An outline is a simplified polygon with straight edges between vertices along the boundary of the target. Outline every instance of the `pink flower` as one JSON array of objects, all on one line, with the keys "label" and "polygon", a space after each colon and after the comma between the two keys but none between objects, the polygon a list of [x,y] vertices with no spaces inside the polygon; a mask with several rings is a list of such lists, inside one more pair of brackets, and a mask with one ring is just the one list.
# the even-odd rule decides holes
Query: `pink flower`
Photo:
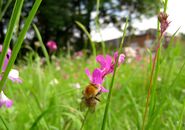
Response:
[{"label": "pink flower", "polygon": [[107,54],[105,58],[103,55],[99,55],[96,57],[96,61],[100,64],[100,69],[102,72],[104,78],[105,76],[106,75],[110,73],[113,72],[112,63],[112,57],[108,55]]},{"label": "pink flower", "polygon": [[49,48],[51,52],[53,52],[57,50],[57,45],[55,41],[48,41],[47,44],[48,49]]},{"label": "pink flower", "polygon": [[[14,82],[22,83],[22,81],[19,77],[19,71],[15,69],[11,69],[11,70],[8,75],[8,78]],[[4,61],[3,68],[2,66],[2,71],[6,71],[5,70],[8,64],[9,60],[11,56],[11,49],[9,48]],[[2,51],[2,45],[0,45],[0,54]],[[0,81],[2,78],[2,76],[0,76]]]},{"label": "pink flower", "polygon": [[13,102],[13,101],[8,98],[4,93],[5,92],[1,91],[0,96],[0,107],[3,107],[1,106],[6,105],[7,108],[10,108],[12,106]]},{"label": "pink flower", "polygon": [[[124,54],[121,54],[119,55],[119,59],[118,59],[118,66],[124,62],[125,59],[125,55]],[[116,60],[118,58],[118,52],[116,52],[114,53],[114,62],[116,62]],[[115,64],[115,63],[114,63]]]},{"label": "pink flower", "polygon": [[[102,72],[103,78],[108,74],[112,73],[114,70],[115,65],[116,61],[116,60],[118,57],[118,52],[115,52],[114,55],[114,60],[111,56],[107,55],[106,56],[105,58],[103,55],[99,55],[96,57],[96,61],[100,64],[100,69]],[[120,54],[119,57],[118,62],[118,66],[120,66],[120,64],[124,62],[125,56],[124,54]]]},{"label": "pink flower", "polygon": [[[2,66],[2,71],[5,71],[6,68],[9,60],[11,56],[11,49],[9,48],[5,58],[4,61],[3,68]],[[1,44],[0,46],[0,54],[2,51],[3,46]]]},{"label": "pink flower", "polygon": [[90,80],[92,84],[93,84],[99,88],[99,91],[103,92],[107,92],[109,91],[105,89],[101,84],[103,83],[103,79],[102,72],[101,70],[97,68],[93,71],[92,76],[90,73],[89,69],[86,68],[85,70],[86,74]]}]

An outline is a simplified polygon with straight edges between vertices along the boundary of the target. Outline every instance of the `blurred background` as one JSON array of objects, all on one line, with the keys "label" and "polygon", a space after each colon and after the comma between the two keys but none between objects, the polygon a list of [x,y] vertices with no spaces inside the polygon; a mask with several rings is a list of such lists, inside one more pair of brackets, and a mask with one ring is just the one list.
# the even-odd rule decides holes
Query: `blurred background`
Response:
[{"label": "blurred background", "polygon": [[[157,12],[159,12],[161,4],[158,0],[115,0],[101,0],[100,2],[99,9],[96,8],[97,4],[95,0],[59,0],[61,1],[53,0],[43,0],[36,17],[35,16],[34,22],[38,27],[42,37],[44,43],[47,43],[47,41],[52,40],[56,42],[58,46],[60,53],[69,51],[73,53],[80,50],[89,48],[88,39],[84,32],[74,21],[78,21],[83,24],[91,35],[93,42],[99,43],[102,41],[104,41],[108,47],[117,47],[120,41],[122,34],[123,27],[127,16],[129,19],[129,24],[126,43],[130,45],[134,48],[141,47],[150,47],[155,39],[157,31]],[[179,36],[183,36],[183,27],[182,8],[178,8],[174,9],[173,6],[183,5],[183,4],[174,0],[170,0],[168,4],[169,10],[169,18],[171,22],[170,26],[166,35],[166,37],[170,37],[181,25],[180,33],[181,32]],[[12,12],[14,2],[11,0],[3,0],[2,7],[5,3],[9,2],[10,4],[7,9],[1,21],[0,19],[0,43],[3,43],[5,36],[10,16]],[[37,40],[35,32],[32,26],[25,38],[25,44],[23,44],[20,54],[24,54],[28,52],[30,47],[34,50],[38,48]],[[11,46],[13,45],[18,33],[21,29],[23,25],[25,18],[27,15],[33,4],[34,0],[25,0],[24,7],[21,14],[21,18],[18,22],[14,35]],[[38,49],[37,51],[42,55],[42,51]]]}]

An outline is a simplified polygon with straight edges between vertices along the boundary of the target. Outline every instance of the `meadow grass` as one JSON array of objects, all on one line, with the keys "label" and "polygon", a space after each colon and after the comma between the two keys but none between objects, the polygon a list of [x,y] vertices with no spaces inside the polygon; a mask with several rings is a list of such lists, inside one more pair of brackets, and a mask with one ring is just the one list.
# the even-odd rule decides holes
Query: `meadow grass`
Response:
[{"label": "meadow grass", "polygon": [[[24,83],[20,84],[15,84],[8,80],[6,80],[9,72],[13,65],[24,39],[24,37],[38,8],[40,4],[41,0],[37,0],[34,5],[16,42],[7,68],[0,83],[0,89],[6,84],[5,93],[14,100],[14,105],[9,109],[2,107],[0,113],[0,130],[8,129],[13,130],[21,129],[26,130],[31,130],[35,129],[44,130],[78,130],[83,127],[84,130],[97,130],[101,129],[112,130],[128,130],[139,129],[154,130],[158,129],[163,130],[180,129],[185,129],[185,93],[185,83],[184,76],[185,78],[184,44],[177,41],[174,43],[173,36],[167,49],[162,48],[162,32],[158,39],[158,43],[159,51],[157,51],[155,60],[152,65],[152,51],[148,49],[142,57],[141,61],[134,60],[133,58],[131,63],[127,62],[127,57],[123,65],[122,65],[114,70],[119,69],[116,73],[107,77],[104,86],[109,87],[109,93],[101,94],[100,101],[96,107],[95,112],[89,112],[87,114],[79,108],[82,98],[82,92],[89,83],[89,80],[85,74],[84,69],[88,68],[92,69],[99,66],[95,63],[95,58],[98,53],[96,49],[96,45],[92,40],[89,33],[79,21],[75,23],[85,32],[89,39],[92,48],[93,56],[87,58],[84,56],[78,58],[74,57],[67,57],[59,56],[54,59],[50,59],[42,41],[42,38],[36,26],[34,26],[38,39],[41,43],[44,54],[46,58],[47,64],[43,64],[42,59],[37,53],[33,51],[24,56],[24,60],[19,60],[19,64],[15,67],[20,70],[20,74]],[[3,47],[4,47],[1,57],[0,68],[2,68],[3,63],[11,38],[13,34],[14,26],[19,18],[21,9],[23,2],[17,0],[15,6]],[[97,30],[100,31],[100,29],[98,20],[99,0],[97,0],[97,15],[96,22]],[[103,54],[112,52],[106,50],[104,43],[102,41],[102,50]],[[164,12],[166,12],[168,0],[165,0],[164,5]],[[118,52],[121,53],[122,50],[123,40]],[[125,27],[124,36],[126,29],[126,25]]]},{"label": "meadow grass", "polygon": [[[17,67],[20,71],[20,74],[23,80],[22,84],[14,84],[10,81],[7,81],[7,87],[5,90],[6,94],[13,99],[14,103],[13,107],[9,109],[2,107],[0,113],[1,118],[0,125],[0,129],[20,129],[31,129],[76,130],[80,129],[84,114],[84,112],[80,110],[80,102],[83,89],[87,86],[89,82],[84,72],[84,67],[93,68],[94,66],[94,58],[90,58],[70,59],[61,57],[52,62],[50,66],[41,64],[40,59],[37,54],[37,53],[33,52],[26,56],[25,55],[26,62],[19,63]],[[129,64],[125,62],[119,69],[116,74],[115,85],[112,91],[112,96],[110,104],[107,125],[106,129],[114,130],[133,129],[141,129],[142,119],[146,101],[147,91],[149,83],[149,75],[148,69],[149,65],[147,61],[148,56],[144,56],[143,60],[139,62],[135,61]],[[151,116],[154,116],[150,125],[145,127],[154,130],[159,129],[163,130],[176,129],[185,129],[184,102],[185,94],[184,86],[185,82],[184,78],[185,74],[185,69],[183,68],[185,55],[183,53],[184,44],[176,43],[174,47],[172,48],[170,56],[173,60],[168,59],[161,61],[161,67],[159,73],[161,80],[156,81],[156,100],[155,109]],[[103,117],[103,113],[105,106],[107,94],[101,94],[101,101],[97,106],[96,111],[93,113],[89,112],[87,120],[84,126],[84,130],[89,130],[87,129],[96,130],[101,129],[101,125]],[[111,76],[108,76],[108,87],[111,81]],[[76,83],[80,83],[81,88],[76,88]],[[55,79],[59,82],[57,83],[51,82]],[[160,54],[163,55],[165,50]]]}]

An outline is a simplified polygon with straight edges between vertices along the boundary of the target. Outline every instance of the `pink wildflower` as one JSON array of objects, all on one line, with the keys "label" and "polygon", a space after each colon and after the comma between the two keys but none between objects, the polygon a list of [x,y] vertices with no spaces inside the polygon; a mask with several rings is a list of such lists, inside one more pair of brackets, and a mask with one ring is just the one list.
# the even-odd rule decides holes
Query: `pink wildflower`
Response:
[{"label": "pink wildflower", "polygon": [[[116,60],[118,57],[118,52],[115,52],[114,55],[114,60],[111,56],[107,55],[106,56],[105,58],[103,55],[98,55],[96,58],[96,60],[99,64],[100,62],[100,70],[102,71],[103,77],[103,78],[108,74],[112,73],[114,70],[115,65],[116,61]],[[118,62],[118,66],[120,66],[120,64],[124,62],[125,56],[124,54],[120,54],[119,57]]]},{"label": "pink wildflower", "polygon": [[0,107],[3,107],[1,106],[6,105],[7,108],[10,108],[12,106],[13,102],[13,101],[8,98],[4,93],[5,92],[1,91],[0,96]]},{"label": "pink wildflower", "polygon": [[[11,70],[8,75],[8,78],[14,82],[22,83],[22,81],[19,77],[19,71],[15,69],[11,69]],[[4,72],[8,64],[9,60],[11,56],[11,49],[9,48],[4,61],[3,67],[2,68],[3,73]],[[2,45],[0,45],[0,54],[2,51]],[[0,76],[0,81],[2,78],[2,76]]]},{"label": "pink wildflower", "polygon": [[51,40],[52,41],[48,41],[47,44],[47,46],[51,52],[53,52],[57,50],[57,46],[56,42]]},{"label": "pink wildflower", "polygon": [[[4,60],[4,65],[3,63],[2,71],[5,71],[6,68],[9,60],[11,56],[11,49],[8,49],[8,51]],[[2,51],[2,47],[4,46],[0,45],[0,54]]]}]

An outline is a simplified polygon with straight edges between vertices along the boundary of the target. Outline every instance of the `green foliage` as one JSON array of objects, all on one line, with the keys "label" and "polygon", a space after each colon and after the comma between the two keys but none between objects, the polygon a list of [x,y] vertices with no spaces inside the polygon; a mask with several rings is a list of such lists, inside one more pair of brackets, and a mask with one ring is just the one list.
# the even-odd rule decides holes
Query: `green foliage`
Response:
[{"label": "green foliage", "polygon": [[[22,84],[14,84],[10,81],[7,81],[7,89],[5,89],[5,94],[14,101],[13,107],[9,109],[2,107],[0,113],[1,117],[8,127],[10,129],[29,129],[34,126],[34,129],[55,129],[70,130],[72,129],[79,130],[81,125],[84,113],[80,109],[80,102],[82,95],[82,91],[89,82],[89,81],[84,72],[84,68],[94,68],[93,58],[87,59],[82,58],[78,59],[67,59],[60,56],[57,61],[53,61],[50,66],[43,66],[40,61],[41,60],[35,52],[33,52],[26,56],[28,63],[26,67],[21,64],[16,68],[20,68],[20,75],[23,80]],[[113,129],[119,130],[126,129],[140,129],[142,122],[142,115],[145,105],[148,83],[149,79],[147,69],[149,65],[147,61],[150,58],[146,55],[141,62],[135,61],[129,64],[127,62],[120,67],[115,76],[114,86],[112,90],[112,94],[109,111],[106,130]],[[152,115],[156,115],[155,119],[150,125],[150,130],[166,130],[179,128],[184,129],[184,122],[185,118],[184,113],[184,84],[185,68],[182,69],[184,56],[180,55],[182,50],[179,48],[184,48],[183,44],[177,43],[170,51],[178,50],[179,52],[173,55],[174,63],[173,67],[170,64],[171,60],[167,60],[161,64],[161,69],[159,70],[159,74],[161,81],[157,80],[156,86],[156,90],[157,97],[155,111]],[[100,98],[101,102],[97,105],[96,112],[87,114],[89,115],[84,125],[84,129],[99,130],[101,129],[101,123],[106,102],[107,94],[102,94]],[[108,84],[103,86],[108,87],[111,82],[111,76],[107,77]],[[5,130],[6,128],[0,119],[0,129]],[[172,71],[168,76],[164,75],[170,68]],[[75,88],[76,83],[80,83],[81,89]],[[59,82],[55,84],[53,81],[55,80]],[[36,57],[34,61],[32,57]],[[173,82],[174,86],[170,86]],[[162,51],[162,57],[164,52]]]},{"label": "green foliage", "polygon": [[[161,4],[158,0],[150,1],[152,0],[123,0],[125,1],[120,0],[116,0],[112,1],[108,0],[101,0],[98,5],[99,5],[99,9],[97,10],[96,6],[97,4],[96,0],[59,0],[61,1],[53,0],[44,0],[39,8],[39,12],[36,17],[34,21],[40,31],[44,44],[49,40],[54,40],[61,46],[67,47],[67,43],[74,47],[74,50],[79,50],[83,48],[84,44],[87,39],[84,33],[81,29],[76,26],[75,21],[78,21],[84,25],[88,32],[95,28],[99,22],[98,18],[101,19],[101,26],[106,24],[112,23],[121,30],[121,25],[126,21],[126,17],[129,17],[129,28],[132,28],[132,21],[135,19],[140,19],[140,17],[144,15],[144,16],[149,17],[155,15]],[[17,30],[21,30],[21,25],[25,19],[29,12],[34,1],[35,0],[26,0],[23,9],[23,13],[21,14],[21,18],[19,22],[20,25]],[[2,25],[0,23],[0,30],[2,42],[4,39],[3,27],[7,25],[8,19],[11,14],[11,8],[13,8],[13,4],[10,4],[9,9],[5,14],[3,18]],[[98,19],[91,18],[93,12],[97,11]],[[32,42],[36,39],[27,39]],[[78,36],[73,34],[78,33]]]}]

